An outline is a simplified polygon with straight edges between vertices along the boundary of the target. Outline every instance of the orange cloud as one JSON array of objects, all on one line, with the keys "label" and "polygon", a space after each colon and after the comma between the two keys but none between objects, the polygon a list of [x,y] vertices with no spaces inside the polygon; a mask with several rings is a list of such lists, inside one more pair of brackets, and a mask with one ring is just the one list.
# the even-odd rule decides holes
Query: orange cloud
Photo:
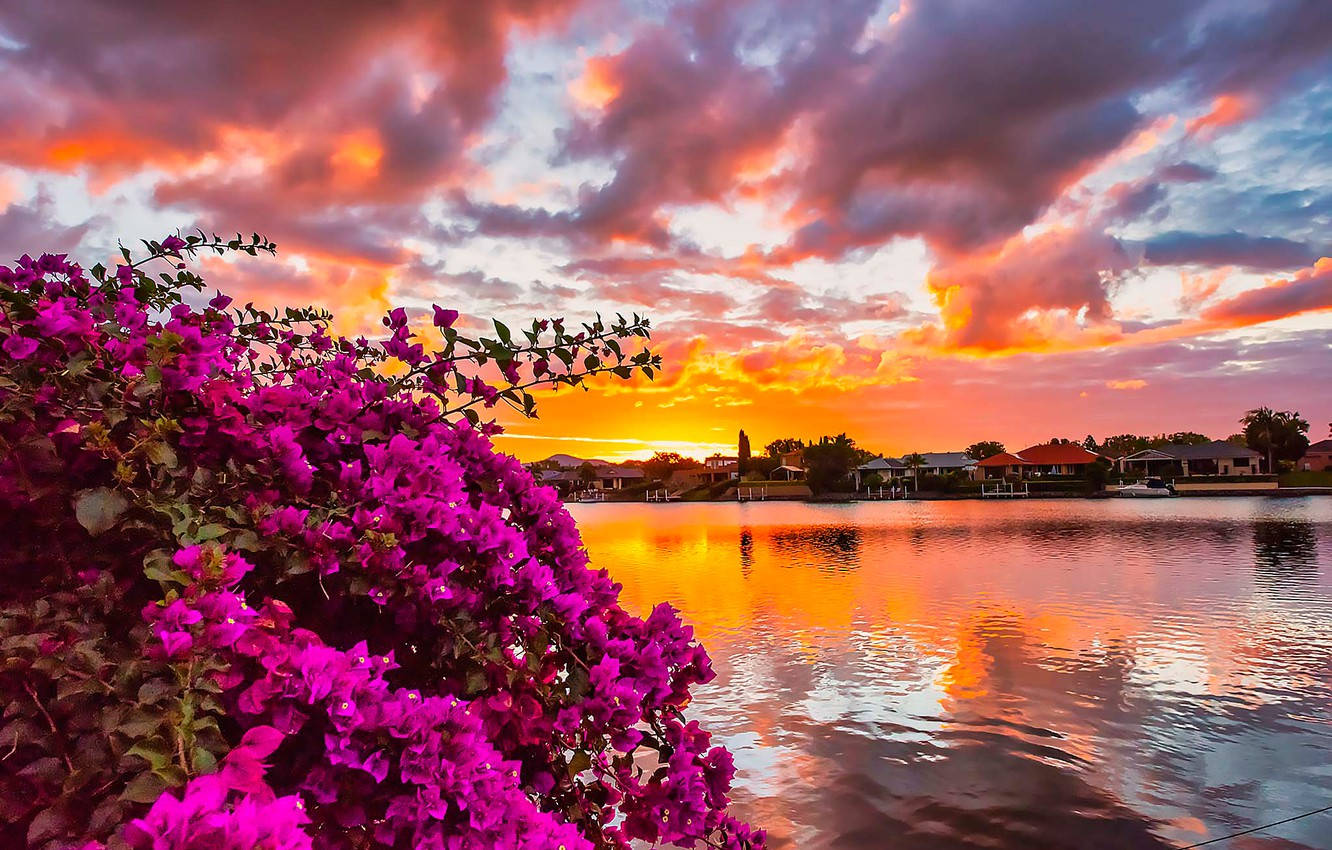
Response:
[{"label": "orange cloud", "polygon": [[1181,292],[1179,303],[1181,309],[1187,311],[1195,310],[1215,295],[1221,285],[1233,270],[1229,265],[1203,273],[1191,274],[1187,272],[1181,272]]},{"label": "orange cloud", "polygon": [[599,111],[604,109],[620,94],[622,87],[616,76],[614,65],[615,57],[591,57],[585,63],[583,73],[569,85],[569,93],[577,104],[585,108]]},{"label": "orange cloud", "polygon": [[1256,324],[1306,313],[1332,309],[1332,257],[1322,257],[1310,268],[1302,270],[1292,277],[1255,289],[1244,292],[1209,308],[1202,315],[1203,320],[1222,326],[1242,326]]},{"label": "orange cloud", "polygon": [[1111,380],[1106,382],[1105,386],[1110,389],[1115,390],[1137,390],[1145,388],[1148,384],[1147,380],[1139,379],[1125,379],[1123,380]]},{"label": "orange cloud", "polygon": [[1214,98],[1211,109],[1206,113],[1189,121],[1186,126],[1187,132],[1191,135],[1206,134],[1240,122],[1252,116],[1256,111],[1257,105],[1252,98],[1238,94],[1223,94]]},{"label": "orange cloud", "polygon": [[330,163],[338,173],[340,179],[346,179],[362,181],[372,179],[378,174],[379,166],[384,154],[383,148],[375,135],[367,130],[346,135],[339,143],[329,158]]}]

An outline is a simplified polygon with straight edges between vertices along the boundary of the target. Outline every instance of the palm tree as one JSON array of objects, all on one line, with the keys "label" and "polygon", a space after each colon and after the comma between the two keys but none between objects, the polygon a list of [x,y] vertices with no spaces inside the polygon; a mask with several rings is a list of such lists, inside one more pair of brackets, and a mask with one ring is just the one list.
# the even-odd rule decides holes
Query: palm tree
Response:
[{"label": "palm tree", "polygon": [[1302,446],[1307,445],[1307,440],[1304,436],[1309,427],[1308,422],[1294,411],[1276,411],[1265,406],[1247,411],[1240,421],[1244,426],[1244,438],[1250,449],[1266,454],[1268,474],[1276,473],[1275,462],[1278,453],[1298,456]]},{"label": "palm tree", "polygon": [[920,453],[914,452],[904,457],[903,461],[912,471],[912,478],[918,478],[919,469],[925,465],[925,458]]},{"label": "palm tree", "polygon": [[1240,421],[1244,428],[1244,434],[1249,448],[1266,454],[1267,466],[1266,471],[1270,474],[1273,468],[1274,436],[1277,426],[1275,411],[1267,406],[1248,410]]}]

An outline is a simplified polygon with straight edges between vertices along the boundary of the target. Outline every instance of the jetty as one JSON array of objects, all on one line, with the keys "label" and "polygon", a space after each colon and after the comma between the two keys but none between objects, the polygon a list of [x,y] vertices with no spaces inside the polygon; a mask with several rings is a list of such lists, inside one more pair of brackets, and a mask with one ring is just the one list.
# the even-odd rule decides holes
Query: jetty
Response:
[{"label": "jetty", "polygon": [[986,483],[982,483],[981,494],[982,498],[1025,498],[1031,496],[1027,481],[1023,481],[1020,490],[1015,483],[996,481],[993,488],[988,487]]}]

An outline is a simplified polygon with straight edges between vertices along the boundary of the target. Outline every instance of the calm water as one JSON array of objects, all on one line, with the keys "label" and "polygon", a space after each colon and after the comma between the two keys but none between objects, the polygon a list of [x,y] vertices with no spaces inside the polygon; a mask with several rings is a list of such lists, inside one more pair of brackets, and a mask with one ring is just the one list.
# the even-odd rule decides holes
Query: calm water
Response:
[{"label": "calm water", "polygon": [[[821,506],[799,504],[587,505],[573,507],[594,561],[623,583],[625,603],[640,612],[661,599],[680,607],[710,649],[719,678],[699,692],[691,709],[737,754],[737,813],[768,827],[778,848],[916,849],[1176,848],[1332,803],[1332,499],[1186,499],[1168,500],[899,503]],[[1213,846],[1228,850],[1332,848],[1332,812]]]}]

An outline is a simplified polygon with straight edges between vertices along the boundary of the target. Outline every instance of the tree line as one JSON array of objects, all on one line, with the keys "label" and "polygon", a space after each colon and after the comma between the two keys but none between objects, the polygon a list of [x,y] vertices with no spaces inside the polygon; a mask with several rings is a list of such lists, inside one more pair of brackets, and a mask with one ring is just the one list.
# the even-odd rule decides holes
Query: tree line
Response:
[{"label": "tree line", "polygon": [[[845,485],[853,470],[879,456],[860,447],[845,433],[824,436],[811,440],[793,437],[781,437],[766,443],[761,454],[752,454],[749,436],[741,429],[737,445],[739,472],[742,477],[770,479],[781,465],[781,457],[799,451],[806,481],[814,492],[825,492]],[[1261,453],[1269,471],[1280,471],[1283,464],[1292,464],[1303,456],[1309,445],[1309,422],[1296,411],[1280,411],[1264,406],[1246,411],[1239,421],[1242,429],[1225,440]],[[1126,433],[1108,436],[1099,441],[1090,433],[1082,440],[1052,437],[1045,442],[1053,444],[1074,444],[1109,458],[1116,458],[1169,445],[1202,445],[1212,442],[1212,438],[1192,430],[1148,435]],[[703,462],[676,452],[657,452],[641,465],[648,478],[665,481],[676,471],[702,468]],[[1005,443],[997,440],[979,440],[966,447],[965,455],[979,461],[1007,451]],[[902,456],[902,463],[916,472],[926,464],[921,453],[913,451]]]}]

